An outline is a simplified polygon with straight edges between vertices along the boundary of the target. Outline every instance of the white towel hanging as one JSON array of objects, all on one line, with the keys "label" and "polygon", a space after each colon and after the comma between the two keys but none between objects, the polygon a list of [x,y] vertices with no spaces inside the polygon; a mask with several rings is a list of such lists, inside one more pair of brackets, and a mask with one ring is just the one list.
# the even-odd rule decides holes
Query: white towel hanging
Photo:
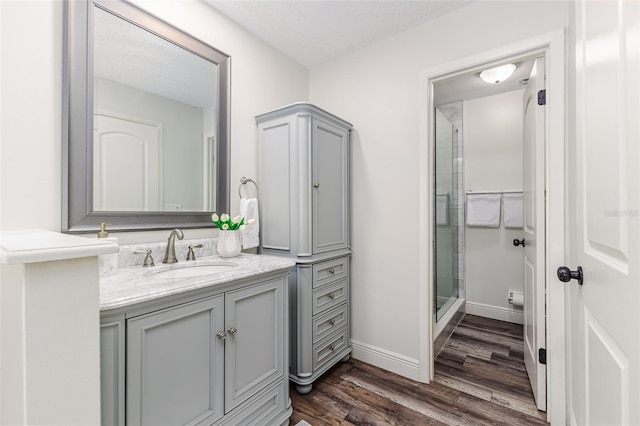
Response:
[{"label": "white towel hanging", "polygon": [[243,198],[240,200],[239,215],[245,218],[245,223],[254,218],[255,222],[251,225],[247,226],[245,230],[241,232],[243,249],[253,248],[259,246],[259,213],[258,198],[253,198],[247,199]]},{"label": "white towel hanging", "polygon": [[435,213],[436,217],[436,225],[448,225],[449,223],[448,217],[449,209],[448,210],[449,202],[449,193],[436,194],[436,209]]},{"label": "white towel hanging", "polygon": [[503,215],[505,228],[523,228],[523,193],[505,193],[503,196]]},{"label": "white towel hanging", "polygon": [[501,202],[502,194],[500,193],[495,194],[491,193],[467,194],[467,210],[466,208],[467,217],[466,224],[470,226],[474,226],[496,228],[500,227],[500,222]]}]

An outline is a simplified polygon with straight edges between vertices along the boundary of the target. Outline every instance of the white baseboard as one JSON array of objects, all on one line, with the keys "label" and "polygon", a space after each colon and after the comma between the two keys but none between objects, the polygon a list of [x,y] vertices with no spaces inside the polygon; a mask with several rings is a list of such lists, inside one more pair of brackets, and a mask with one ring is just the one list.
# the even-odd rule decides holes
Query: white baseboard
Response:
[{"label": "white baseboard", "polygon": [[524,324],[524,315],[522,310],[516,310],[478,303],[467,300],[466,303],[466,313],[469,314],[505,321],[518,324]]},{"label": "white baseboard", "polygon": [[353,358],[373,365],[413,380],[419,380],[419,361],[393,352],[351,339],[352,351]]}]

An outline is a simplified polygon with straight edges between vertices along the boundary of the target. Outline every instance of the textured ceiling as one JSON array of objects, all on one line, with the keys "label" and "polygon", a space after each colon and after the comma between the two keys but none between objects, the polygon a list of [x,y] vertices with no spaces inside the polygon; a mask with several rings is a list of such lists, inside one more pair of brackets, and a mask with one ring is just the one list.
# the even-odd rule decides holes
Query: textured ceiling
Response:
[{"label": "textured ceiling", "polygon": [[[255,0],[237,1],[203,0],[248,30],[305,66],[311,68],[370,45],[471,3],[472,1],[445,1],[427,0],[415,1],[393,0]],[[203,107],[210,106],[216,89],[208,83],[216,71],[209,63],[108,14],[96,14],[96,53],[96,75],[186,103]],[[522,88],[518,81],[529,76],[533,61],[521,60],[513,77],[495,86],[485,83],[473,72],[439,82],[435,87],[435,105],[481,97]]]},{"label": "textured ceiling", "polygon": [[[534,57],[513,62],[518,66],[513,75],[503,82],[496,84],[489,84],[483,81],[479,76],[479,72],[472,72],[449,78],[435,84],[434,93],[434,105],[442,105],[458,101],[474,99],[525,88],[527,84],[521,84],[520,81],[529,77],[534,63]],[[491,65],[496,66],[501,64]]]},{"label": "textured ceiling", "polygon": [[472,1],[458,1],[424,0],[416,1],[394,0],[250,0],[243,1],[216,0],[203,0],[207,3],[245,28],[306,67],[311,68],[355,51],[472,3]]},{"label": "textured ceiling", "polygon": [[[415,1],[393,0],[203,0],[251,32],[308,68],[312,68],[355,51],[470,4],[475,1],[442,0],[423,0]],[[478,72],[468,73],[439,82],[435,88],[435,105],[472,99],[520,89],[524,87],[519,81],[528,77],[533,63],[533,59],[517,61],[518,67],[513,76],[499,84],[487,84],[479,78]]]}]

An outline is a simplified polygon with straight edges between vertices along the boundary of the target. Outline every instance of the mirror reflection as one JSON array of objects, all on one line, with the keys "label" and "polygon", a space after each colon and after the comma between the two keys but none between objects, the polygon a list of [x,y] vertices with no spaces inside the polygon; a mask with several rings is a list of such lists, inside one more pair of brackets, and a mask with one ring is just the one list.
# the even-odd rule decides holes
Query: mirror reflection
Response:
[{"label": "mirror reflection", "polygon": [[102,222],[110,223],[111,232],[160,229],[212,227],[210,211],[229,211],[230,56],[124,0],[65,1],[63,98],[62,231],[72,233],[95,233]]},{"label": "mirror reflection", "polygon": [[93,183],[93,211],[215,211],[217,118],[219,109],[216,83],[218,79],[218,65],[100,8],[94,8]]}]

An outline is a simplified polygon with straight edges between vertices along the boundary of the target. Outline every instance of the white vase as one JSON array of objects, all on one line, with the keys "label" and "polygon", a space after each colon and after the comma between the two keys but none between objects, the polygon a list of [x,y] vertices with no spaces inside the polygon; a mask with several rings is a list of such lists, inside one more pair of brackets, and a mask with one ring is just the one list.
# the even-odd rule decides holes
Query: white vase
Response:
[{"label": "white vase", "polygon": [[238,230],[220,230],[218,235],[217,250],[218,255],[225,258],[238,256],[241,250],[240,233]]}]

